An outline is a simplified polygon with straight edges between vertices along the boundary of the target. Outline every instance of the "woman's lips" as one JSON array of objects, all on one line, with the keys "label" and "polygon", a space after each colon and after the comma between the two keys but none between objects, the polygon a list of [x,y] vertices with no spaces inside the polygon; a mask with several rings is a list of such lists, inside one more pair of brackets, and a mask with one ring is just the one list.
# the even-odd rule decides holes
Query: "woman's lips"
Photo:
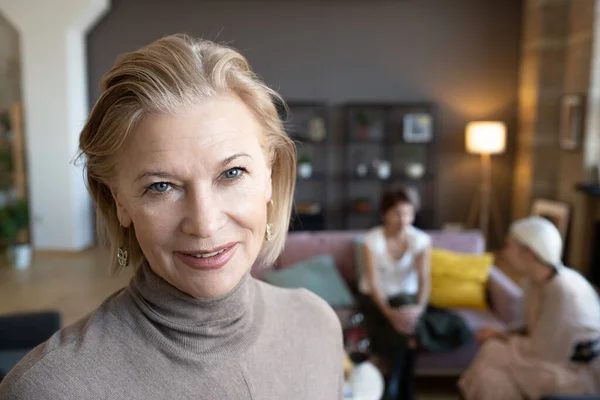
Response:
[{"label": "woman's lips", "polygon": [[[190,268],[200,270],[215,270],[221,268],[229,262],[235,253],[237,247],[237,243],[231,243],[215,249],[210,252],[174,252],[175,256]],[[202,258],[198,256],[202,254]]]}]

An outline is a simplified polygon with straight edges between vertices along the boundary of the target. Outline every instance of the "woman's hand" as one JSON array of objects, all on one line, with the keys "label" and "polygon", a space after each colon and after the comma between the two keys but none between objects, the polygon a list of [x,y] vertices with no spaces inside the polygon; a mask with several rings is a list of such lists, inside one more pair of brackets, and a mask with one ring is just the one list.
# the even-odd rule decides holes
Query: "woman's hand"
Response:
[{"label": "woman's hand", "polygon": [[476,333],[476,338],[479,344],[483,344],[485,342],[490,339],[494,339],[507,340],[507,336],[506,333],[496,329],[488,327],[480,328]]},{"label": "woman's hand", "polygon": [[391,308],[387,310],[386,315],[392,325],[397,332],[406,335],[414,335],[418,321],[423,311],[422,307],[418,305],[408,305],[397,308]]}]

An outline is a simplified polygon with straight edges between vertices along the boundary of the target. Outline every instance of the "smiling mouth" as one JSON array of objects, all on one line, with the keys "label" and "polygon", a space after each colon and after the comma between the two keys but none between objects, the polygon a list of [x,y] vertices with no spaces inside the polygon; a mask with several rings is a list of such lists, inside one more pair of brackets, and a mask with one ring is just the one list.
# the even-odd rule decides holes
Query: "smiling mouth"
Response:
[{"label": "smiling mouth", "polygon": [[228,249],[226,248],[224,248],[220,250],[207,253],[184,253],[184,254],[198,258],[208,258],[213,257],[222,253]]},{"label": "smiling mouth", "polygon": [[235,252],[237,242],[232,242],[222,246],[206,251],[180,251],[174,253],[176,257],[189,267],[196,269],[217,269],[222,267],[227,264]]}]

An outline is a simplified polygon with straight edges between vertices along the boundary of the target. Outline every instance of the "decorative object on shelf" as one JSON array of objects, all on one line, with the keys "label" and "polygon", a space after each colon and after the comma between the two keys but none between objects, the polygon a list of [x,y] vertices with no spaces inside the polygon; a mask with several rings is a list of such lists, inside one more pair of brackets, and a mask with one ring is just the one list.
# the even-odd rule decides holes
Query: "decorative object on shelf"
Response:
[{"label": "decorative object on shelf", "polygon": [[379,160],[377,159],[373,161],[373,167],[376,172],[378,178],[382,180],[386,180],[390,178],[391,174],[391,164],[389,161],[385,160]]},{"label": "decorative object on shelf", "polygon": [[405,173],[409,178],[414,179],[420,179],[424,176],[425,172],[425,167],[423,163],[417,162],[410,162],[406,164],[405,169]]},{"label": "decorative object on shelf", "polygon": [[425,113],[409,113],[404,116],[403,121],[403,138],[406,143],[425,143],[430,142],[433,138],[433,124],[432,115]]},{"label": "decorative object on shelf", "polygon": [[326,132],[325,123],[323,118],[317,117],[312,117],[308,123],[308,136],[312,141],[319,142],[323,141],[326,137]]},{"label": "decorative object on shelf", "polygon": [[481,179],[479,191],[481,196],[475,196],[469,216],[468,225],[473,227],[479,211],[479,228],[486,239],[486,242],[489,242],[488,230],[491,210],[492,214],[492,218],[495,222],[496,234],[500,241],[503,237],[503,231],[501,227],[501,218],[496,204],[492,195],[491,170],[491,155],[503,153],[506,147],[506,126],[503,122],[493,121],[477,121],[468,123],[466,129],[466,149],[469,153],[481,155]]},{"label": "decorative object on shelf", "polygon": [[299,158],[298,163],[298,175],[303,179],[309,179],[312,175],[313,169],[312,167],[312,163],[309,157],[305,156]]},{"label": "decorative object on shelf", "polygon": [[301,202],[296,205],[296,211],[298,214],[311,215],[316,215],[320,213],[321,213],[321,206],[319,203],[315,202]]},{"label": "decorative object on shelf", "polygon": [[582,94],[569,94],[562,96],[560,104],[560,147],[565,150],[577,150],[581,148],[585,118],[585,96]]},{"label": "decorative object on shelf", "polygon": [[570,222],[571,210],[568,203],[546,199],[536,199],[532,202],[531,215],[546,218],[556,226],[560,233],[564,244],[566,245],[566,240]]},{"label": "decorative object on shelf", "polygon": [[364,163],[359,163],[356,167],[356,173],[359,178],[365,178],[368,174],[368,166]]},{"label": "decorative object on shelf", "polygon": [[372,211],[370,200],[366,198],[359,198],[354,200],[353,204],[353,208],[355,212],[362,213],[368,213]]},{"label": "decorative object on shelf", "polygon": [[356,121],[358,128],[358,139],[368,139],[370,135],[370,127],[371,121],[365,110],[359,110],[356,115]]}]

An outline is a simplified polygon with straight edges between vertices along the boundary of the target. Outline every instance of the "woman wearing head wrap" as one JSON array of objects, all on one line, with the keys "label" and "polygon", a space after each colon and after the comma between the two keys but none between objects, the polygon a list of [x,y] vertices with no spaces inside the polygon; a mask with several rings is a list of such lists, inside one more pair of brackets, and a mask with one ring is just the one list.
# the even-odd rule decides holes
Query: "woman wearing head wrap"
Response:
[{"label": "woman wearing head wrap", "polygon": [[512,223],[504,252],[505,259],[514,273],[525,277],[525,335],[509,334],[487,329],[478,332],[478,338],[483,345],[475,360],[459,381],[459,386],[465,400],[518,399],[537,399],[546,394],[588,394],[600,392],[600,308],[597,294],[583,276],[561,264],[562,240],[556,227],[545,218],[531,217]]}]

